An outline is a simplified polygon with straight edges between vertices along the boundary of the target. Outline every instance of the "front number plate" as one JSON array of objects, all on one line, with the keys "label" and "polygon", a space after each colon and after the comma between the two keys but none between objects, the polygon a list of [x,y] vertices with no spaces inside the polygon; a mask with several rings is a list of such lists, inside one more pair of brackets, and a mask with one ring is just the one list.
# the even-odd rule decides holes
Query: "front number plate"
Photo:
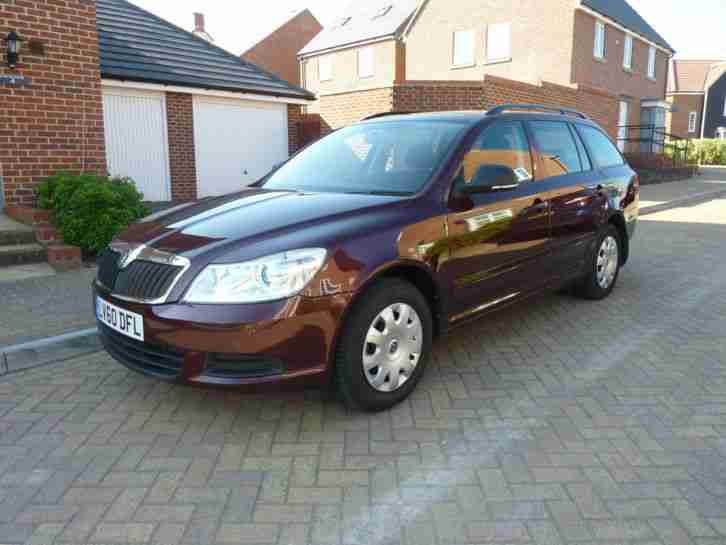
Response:
[{"label": "front number plate", "polygon": [[107,302],[99,297],[96,297],[96,314],[99,321],[114,330],[126,336],[139,341],[144,341],[144,329],[143,316],[120,308]]}]

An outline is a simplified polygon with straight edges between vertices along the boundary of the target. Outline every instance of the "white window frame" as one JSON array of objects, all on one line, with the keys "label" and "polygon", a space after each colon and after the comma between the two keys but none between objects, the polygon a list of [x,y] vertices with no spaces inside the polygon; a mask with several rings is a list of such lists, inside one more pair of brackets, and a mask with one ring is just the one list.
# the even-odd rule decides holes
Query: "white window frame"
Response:
[{"label": "white window frame", "polygon": [[593,54],[595,58],[600,60],[604,60],[606,55],[606,26],[604,22],[596,20],[595,23],[595,30]]},{"label": "white window frame", "polygon": [[657,51],[654,46],[649,46],[648,55],[648,70],[647,74],[650,79],[656,79],[656,69]]},{"label": "white window frame", "polygon": [[375,73],[375,52],[373,47],[365,47],[358,50],[357,56],[358,68],[358,75],[359,79],[365,79],[374,77]]},{"label": "white window frame", "polygon": [[629,34],[625,34],[624,45],[623,68],[628,71],[632,70],[633,44],[633,37]]},{"label": "white window frame", "polygon": [[726,128],[724,127],[718,127],[716,130],[716,139],[722,140],[726,140]]},{"label": "white window frame", "polygon": [[333,75],[332,56],[326,55],[318,58],[318,73],[320,82],[330,81],[333,79]]},{"label": "white window frame", "polygon": [[[476,61],[475,58],[475,52],[476,34],[475,30],[462,30],[460,31],[454,31],[452,38],[452,67],[457,68],[474,66]],[[465,59],[463,61],[457,62],[457,56],[458,48],[457,50],[458,37],[468,36],[471,42],[470,51],[468,52],[469,56]]]},{"label": "white window frame", "polygon": [[696,111],[691,111],[693,112],[689,112],[688,121],[688,132],[691,133],[695,133],[696,131],[697,126],[698,114]]},{"label": "white window frame", "polygon": [[726,97],[724,100],[724,107],[723,116],[726,117]]},{"label": "white window frame", "polygon": [[[488,63],[503,62],[512,60],[512,42],[511,23],[502,23],[490,24],[485,29],[485,57]],[[494,39],[503,41],[495,44]]]}]

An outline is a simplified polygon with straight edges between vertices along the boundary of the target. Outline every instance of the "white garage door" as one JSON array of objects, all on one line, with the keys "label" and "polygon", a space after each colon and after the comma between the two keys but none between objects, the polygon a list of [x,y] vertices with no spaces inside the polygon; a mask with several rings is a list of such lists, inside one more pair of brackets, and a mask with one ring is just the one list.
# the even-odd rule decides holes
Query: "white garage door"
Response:
[{"label": "white garage door", "polygon": [[229,194],[256,181],[270,171],[272,167],[288,157],[287,107],[283,104],[267,103],[194,96],[194,122],[196,161],[199,197]]},{"label": "white garage door", "polygon": [[170,185],[165,95],[161,93],[105,89],[103,95],[106,150],[109,171],[112,176],[131,177],[147,201],[167,201],[171,199]]}]

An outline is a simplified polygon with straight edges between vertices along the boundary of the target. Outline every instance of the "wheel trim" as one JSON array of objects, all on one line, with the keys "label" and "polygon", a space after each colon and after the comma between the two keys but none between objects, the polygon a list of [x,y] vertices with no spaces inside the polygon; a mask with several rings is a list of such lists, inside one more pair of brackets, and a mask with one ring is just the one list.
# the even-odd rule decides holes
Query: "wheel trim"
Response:
[{"label": "wheel trim", "polygon": [[393,392],[402,387],[412,375],[420,360],[423,343],[423,327],[420,317],[414,308],[404,303],[395,303],[382,310],[374,319],[368,329],[364,343],[362,358],[363,372],[370,386],[378,392]]},{"label": "wheel trim", "polygon": [[619,263],[619,249],[617,241],[612,235],[608,235],[603,240],[597,253],[596,266],[596,277],[598,285],[603,289],[608,289],[612,284],[618,271]]}]

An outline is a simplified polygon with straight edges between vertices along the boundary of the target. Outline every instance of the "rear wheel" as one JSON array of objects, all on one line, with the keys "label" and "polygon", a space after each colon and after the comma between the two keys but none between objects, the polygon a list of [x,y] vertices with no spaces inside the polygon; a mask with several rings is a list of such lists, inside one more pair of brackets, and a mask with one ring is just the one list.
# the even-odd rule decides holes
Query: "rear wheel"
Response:
[{"label": "rear wheel", "polygon": [[390,408],[404,400],[415,388],[422,375],[430,353],[432,340],[432,321],[431,312],[425,298],[412,284],[396,279],[386,279],[378,282],[366,291],[347,319],[339,340],[335,363],[337,389],[342,399],[349,407],[367,411],[381,411]]},{"label": "rear wheel", "polygon": [[614,226],[610,225],[600,236],[596,246],[596,250],[588,265],[589,271],[587,275],[577,283],[575,290],[576,295],[589,299],[596,300],[604,299],[611,293],[615,286],[619,275],[621,259],[622,243],[618,230]]}]

